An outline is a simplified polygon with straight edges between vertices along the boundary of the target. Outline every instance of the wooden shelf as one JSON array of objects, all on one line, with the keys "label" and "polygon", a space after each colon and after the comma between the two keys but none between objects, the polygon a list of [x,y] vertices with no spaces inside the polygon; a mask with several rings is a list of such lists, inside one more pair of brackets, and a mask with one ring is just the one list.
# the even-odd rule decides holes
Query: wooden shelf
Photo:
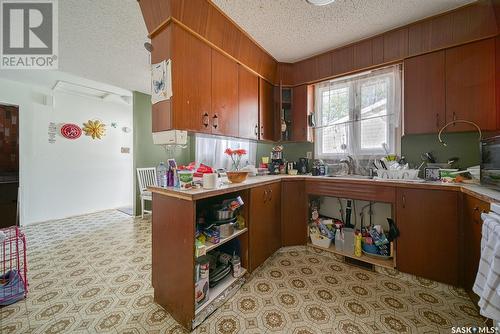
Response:
[{"label": "wooden shelf", "polygon": [[346,253],[342,251],[336,249],[333,243],[329,248],[325,248],[320,246],[315,245],[310,242],[309,241],[308,246],[330,252],[335,254],[354,259],[375,265],[387,268],[394,269],[395,267],[394,261],[394,257],[390,259],[381,259],[367,256],[363,254],[359,257],[354,255],[355,254]]},{"label": "wooden shelf", "polygon": [[236,230],[231,236],[225,238],[221,238],[219,243],[215,244],[212,243],[207,241],[205,245],[206,247],[206,252],[208,252],[214,249],[231,240],[242,234],[246,233],[248,230],[248,228],[244,228],[240,230]]},{"label": "wooden shelf", "polygon": [[247,271],[246,269],[242,267],[240,276],[236,278],[230,274],[221,281],[218,285],[213,288],[209,288],[209,297],[207,301],[198,307],[195,311],[195,315],[199,314],[202,311],[221,295],[227,289],[234,283],[238,280],[244,277]]}]

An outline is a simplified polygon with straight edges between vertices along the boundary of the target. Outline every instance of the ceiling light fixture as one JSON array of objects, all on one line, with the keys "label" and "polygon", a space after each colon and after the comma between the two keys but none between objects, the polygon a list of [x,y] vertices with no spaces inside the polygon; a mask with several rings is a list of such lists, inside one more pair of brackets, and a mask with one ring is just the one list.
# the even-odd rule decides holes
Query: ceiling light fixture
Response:
[{"label": "ceiling light fixture", "polygon": [[312,5],[317,6],[323,6],[328,5],[334,2],[336,0],[306,0],[306,2]]}]

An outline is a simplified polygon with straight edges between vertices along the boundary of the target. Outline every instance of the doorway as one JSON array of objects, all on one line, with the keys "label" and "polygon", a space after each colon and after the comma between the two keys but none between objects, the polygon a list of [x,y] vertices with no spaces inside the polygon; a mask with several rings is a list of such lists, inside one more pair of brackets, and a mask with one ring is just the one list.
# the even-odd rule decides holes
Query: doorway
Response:
[{"label": "doorway", "polygon": [[10,226],[17,225],[19,220],[18,201],[19,177],[19,107],[10,105],[0,105],[0,228],[4,228]]}]

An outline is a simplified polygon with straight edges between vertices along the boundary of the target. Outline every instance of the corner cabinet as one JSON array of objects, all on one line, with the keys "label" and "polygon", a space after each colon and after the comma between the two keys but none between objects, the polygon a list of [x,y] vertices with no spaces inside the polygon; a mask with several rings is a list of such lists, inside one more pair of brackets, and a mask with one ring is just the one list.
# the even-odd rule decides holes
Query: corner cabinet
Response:
[{"label": "corner cabinet", "polygon": [[250,211],[249,234],[249,264],[250,272],[254,270],[276,251],[281,247],[281,182],[277,182],[270,184],[261,186],[250,189]]},{"label": "corner cabinet", "polygon": [[459,281],[459,234],[460,230],[459,217],[459,198],[460,192],[454,191],[412,189],[398,188],[397,192],[396,207],[396,222],[401,234],[397,241],[397,267],[399,271],[457,286]]}]

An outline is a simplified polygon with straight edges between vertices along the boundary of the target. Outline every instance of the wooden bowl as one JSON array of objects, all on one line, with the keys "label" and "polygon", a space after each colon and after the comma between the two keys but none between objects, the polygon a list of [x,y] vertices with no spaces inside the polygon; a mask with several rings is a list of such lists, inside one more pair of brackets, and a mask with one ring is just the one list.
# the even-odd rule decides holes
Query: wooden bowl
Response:
[{"label": "wooden bowl", "polygon": [[249,173],[248,171],[229,171],[227,172],[226,172],[228,179],[231,183],[241,183],[245,181],[246,180]]}]

